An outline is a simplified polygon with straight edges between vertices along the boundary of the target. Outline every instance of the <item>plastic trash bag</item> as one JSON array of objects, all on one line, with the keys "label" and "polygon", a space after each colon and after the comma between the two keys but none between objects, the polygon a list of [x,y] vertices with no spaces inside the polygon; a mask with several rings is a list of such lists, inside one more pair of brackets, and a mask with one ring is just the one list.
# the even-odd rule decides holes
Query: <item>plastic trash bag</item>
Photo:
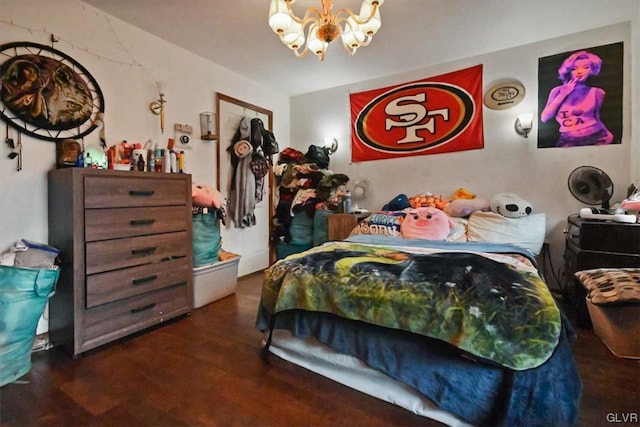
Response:
[{"label": "plastic trash bag", "polygon": [[53,293],[61,271],[56,268],[29,268],[0,265],[0,387],[12,382],[26,374],[31,369],[31,351],[37,328],[38,322],[43,313],[48,300]]},{"label": "plastic trash bag", "polygon": [[198,267],[213,263],[219,260],[218,254],[221,244],[221,235],[218,217],[215,211],[211,209],[208,213],[196,214],[192,216],[192,226],[193,258],[193,266]]}]

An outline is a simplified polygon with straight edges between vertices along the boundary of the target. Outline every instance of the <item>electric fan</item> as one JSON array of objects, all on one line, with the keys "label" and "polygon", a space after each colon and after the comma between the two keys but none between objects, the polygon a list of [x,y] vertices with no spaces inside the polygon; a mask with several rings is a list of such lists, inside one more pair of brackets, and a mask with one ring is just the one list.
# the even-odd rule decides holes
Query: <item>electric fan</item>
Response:
[{"label": "electric fan", "polygon": [[348,186],[348,190],[350,191],[354,204],[353,208],[354,212],[360,212],[367,211],[366,206],[366,200],[370,198],[372,193],[372,186],[370,181],[366,179],[357,179],[349,182]]},{"label": "electric fan", "polygon": [[568,180],[568,186],[571,193],[577,200],[588,205],[600,205],[608,214],[609,206],[609,201],[612,197],[614,188],[610,177],[603,171],[597,167],[589,166],[582,166],[573,170],[570,174]]}]

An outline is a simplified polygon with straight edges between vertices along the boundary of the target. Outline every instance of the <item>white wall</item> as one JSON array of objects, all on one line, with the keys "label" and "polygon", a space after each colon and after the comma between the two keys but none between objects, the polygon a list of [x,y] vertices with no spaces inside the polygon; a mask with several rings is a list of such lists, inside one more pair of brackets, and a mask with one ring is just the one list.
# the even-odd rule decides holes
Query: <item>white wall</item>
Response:
[{"label": "white wall", "polygon": [[[567,177],[573,169],[582,165],[594,165],[606,171],[616,184],[614,201],[622,199],[629,184],[640,178],[637,172],[631,173],[631,158],[637,154],[639,142],[631,137],[631,52],[638,52],[638,38],[631,39],[631,24],[627,22],[580,33],[460,60],[427,68],[291,98],[291,139],[296,148],[304,152],[309,144],[323,145],[324,136],[335,136],[340,142],[339,151],[332,156],[330,168],[336,172],[346,173],[351,179],[367,178],[372,182],[374,190],[368,209],[378,209],[397,194],[404,193],[410,196],[423,192],[430,192],[448,197],[459,187],[465,187],[480,197],[489,199],[498,192],[514,192],[529,200],[537,211],[547,214],[547,236],[556,269],[561,265],[567,215],[577,212],[581,204],[571,196],[567,186]],[[515,79],[524,83],[527,93],[523,101],[511,109],[499,111],[483,108],[485,148],[481,150],[354,163],[350,163],[350,124],[349,93],[358,92],[416,80],[457,70],[483,63],[483,85],[485,90],[500,80]],[[605,147],[583,147],[567,149],[549,148],[537,149],[537,130],[535,126],[527,140],[514,133],[514,122],[518,114],[525,112],[537,112],[537,80],[538,58],[581,48],[602,45],[623,40],[625,49],[623,143]],[[634,100],[637,105],[638,95],[636,86]]]},{"label": "white wall", "polygon": [[[640,69],[640,3],[639,3],[635,14],[631,14],[632,23],[633,22],[631,31],[632,47],[633,48],[631,57],[632,69],[635,75],[631,80],[631,116],[632,120],[637,120],[640,116],[640,81],[638,78],[638,73]],[[631,155],[631,178],[637,183],[640,179],[640,150],[633,148]],[[636,141],[636,148],[640,140],[640,127],[632,123],[631,136],[631,141]]]},{"label": "white wall", "polygon": [[[70,56],[86,67],[98,83],[104,95],[106,134],[108,146],[124,140],[143,143],[150,138],[161,146],[166,146],[167,138],[173,136],[173,123],[190,124],[195,130],[187,154],[186,167],[195,182],[216,186],[215,155],[217,142],[199,140],[199,112],[215,110],[215,93],[219,92],[273,111],[274,131],[283,147],[288,145],[289,115],[289,99],[271,89],[261,86],[234,72],[216,65],[127,24],[79,1],[71,0],[2,0],[0,11],[0,44],[21,41],[26,41],[49,45],[51,32],[60,40],[54,47]],[[23,136],[23,170],[17,173],[15,160],[8,160],[9,149],[5,142],[0,145],[0,252],[22,238],[46,243],[48,238],[47,211],[47,172],[55,167],[55,143]],[[150,113],[148,104],[157,98],[156,80],[165,82],[166,103],[166,128],[164,135],[160,134],[158,117]],[[98,143],[98,134],[97,130],[85,138],[85,143]],[[0,131],[4,141],[5,126],[3,122]],[[221,141],[225,148],[229,141]],[[37,332],[43,332],[42,324]]]}]

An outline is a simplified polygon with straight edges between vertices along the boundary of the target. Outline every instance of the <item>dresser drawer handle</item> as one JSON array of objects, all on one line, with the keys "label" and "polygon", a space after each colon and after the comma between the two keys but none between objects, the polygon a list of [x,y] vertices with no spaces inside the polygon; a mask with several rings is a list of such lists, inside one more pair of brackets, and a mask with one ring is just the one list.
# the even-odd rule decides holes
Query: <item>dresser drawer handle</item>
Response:
[{"label": "dresser drawer handle", "polygon": [[172,286],[183,286],[187,284],[187,281],[180,281],[182,282],[178,282],[171,285]]},{"label": "dresser drawer handle", "polygon": [[134,255],[146,255],[151,254],[156,251],[156,247],[146,247],[148,248],[135,249],[131,250],[131,254]]},{"label": "dresser drawer handle", "polygon": [[154,223],[155,223],[156,220],[154,219],[140,219],[138,220],[132,220],[130,221],[130,225],[135,226],[146,225],[150,225]]},{"label": "dresser drawer handle", "polygon": [[141,285],[148,282],[155,280],[159,276],[155,275],[145,277],[132,280],[132,285],[135,286]]},{"label": "dresser drawer handle", "polygon": [[154,303],[153,303],[140,307],[129,310],[133,314],[145,311],[151,309],[157,305]]},{"label": "dresser drawer handle", "polygon": [[153,196],[155,193],[155,191],[153,190],[130,190],[129,193],[132,196]]}]

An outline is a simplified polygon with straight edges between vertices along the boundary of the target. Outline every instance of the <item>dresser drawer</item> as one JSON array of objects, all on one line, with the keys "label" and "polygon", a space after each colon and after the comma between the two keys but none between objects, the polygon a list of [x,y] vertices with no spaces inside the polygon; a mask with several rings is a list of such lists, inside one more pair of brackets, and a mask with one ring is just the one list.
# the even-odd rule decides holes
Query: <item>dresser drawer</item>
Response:
[{"label": "dresser drawer", "polygon": [[602,251],[584,250],[574,244],[573,240],[567,240],[566,245],[565,254],[566,268],[573,273],[575,271],[598,268],[636,268],[640,267],[640,255],[636,254],[604,252]]},{"label": "dresser drawer", "polygon": [[191,188],[186,186],[184,180],[178,179],[171,179],[171,175],[165,175],[161,181],[150,176],[124,178],[120,177],[98,176],[88,176],[84,178],[84,192],[85,208],[100,208],[123,207],[150,206],[191,205]]},{"label": "dresser drawer", "polygon": [[189,308],[186,284],[147,293],[90,309],[85,312],[83,340],[85,342],[98,338],[110,333],[117,332],[119,336],[123,336],[180,314],[188,312]]},{"label": "dresser drawer", "polygon": [[91,241],[138,236],[186,230],[188,226],[185,213],[187,208],[183,206],[168,206],[166,207],[122,208],[102,209],[89,209],[85,211],[85,241]]},{"label": "dresser drawer", "polygon": [[640,253],[640,224],[636,223],[621,223],[613,221],[605,221],[585,219],[579,217],[571,214],[568,218],[572,239],[577,247],[578,246],[583,250],[588,250],[604,252],[634,254]]},{"label": "dresser drawer", "polygon": [[147,292],[179,284],[187,284],[187,280],[192,273],[185,258],[154,264],[150,264],[86,276],[86,308],[90,308]]},{"label": "dresser drawer", "polygon": [[86,274],[94,274],[118,269],[159,262],[175,258],[188,257],[191,242],[186,231],[183,232],[167,233],[163,234],[102,241],[90,242],[86,243],[86,257],[85,266]]}]

